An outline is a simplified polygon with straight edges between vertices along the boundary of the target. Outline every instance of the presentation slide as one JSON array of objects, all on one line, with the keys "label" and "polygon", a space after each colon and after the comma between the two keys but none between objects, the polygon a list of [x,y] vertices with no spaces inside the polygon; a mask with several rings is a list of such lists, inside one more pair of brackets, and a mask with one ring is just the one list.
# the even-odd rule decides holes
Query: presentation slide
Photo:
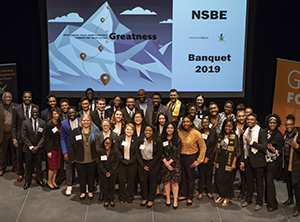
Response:
[{"label": "presentation slide", "polygon": [[102,92],[134,92],[143,87],[146,91],[168,92],[172,87],[181,92],[243,92],[245,57],[245,45],[247,9],[247,0],[187,0],[183,1],[175,0],[144,0],[103,1],[85,0],[47,0],[49,58],[49,72],[50,92],[65,92],[84,91],[89,87]]}]

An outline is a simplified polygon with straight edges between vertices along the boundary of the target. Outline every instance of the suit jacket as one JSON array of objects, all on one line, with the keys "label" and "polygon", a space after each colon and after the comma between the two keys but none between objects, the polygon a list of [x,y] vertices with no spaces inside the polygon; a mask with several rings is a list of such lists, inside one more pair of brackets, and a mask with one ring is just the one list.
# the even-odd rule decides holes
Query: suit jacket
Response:
[{"label": "suit jacket", "polygon": [[[119,170],[118,169],[120,155],[119,150],[115,147],[113,147],[110,152],[108,158],[107,155],[106,151],[104,148],[99,151],[99,159],[100,157],[99,166],[100,170],[103,175],[106,175],[107,172],[109,172],[111,176],[115,175],[117,174]],[[104,158],[106,157],[107,159],[105,160]]]},{"label": "suit jacket", "polygon": [[[125,106],[122,110],[124,114],[124,116],[126,123],[133,123],[134,122],[132,117],[130,117],[129,112],[128,114],[127,110]],[[140,109],[135,107],[135,113],[138,112],[142,112],[140,113],[144,112]]]},{"label": "suit jacket", "polygon": [[[15,139],[19,142],[17,143],[22,143],[22,138],[21,134],[22,128],[22,123],[26,118],[24,114],[24,110],[23,103],[22,103],[18,105],[17,105],[13,111],[12,128],[12,139]],[[30,106],[39,108],[40,107],[32,103],[30,103]]]},{"label": "suit jacket", "polygon": [[[97,105],[97,100],[95,99],[93,100],[95,104],[93,109],[92,105],[90,108],[91,111],[97,110],[97,106],[96,103]],[[78,111],[82,111],[82,107],[81,102],[79,102],[78,107]]]},{"label": "suit jacket", "polygon": [[[100,131],[96,136],[96,149],[99,156],[99,154],[100,150],[105,148],[103,146],[102,144],[104,140],[104,136],[103,131]],[[116,145],[118,137],[118,136],[115,132],[111,131],[110,132],[110,139],[111,137],[113,141]]]},{"label": "suit jacket", "polygon": [[[81,117],[83,114],[83,110],[82,110],[78,112],[79,117]],[[90,115],[91,113],[93,111],[90,111]]]},{"label": "suit jacket", "polygon": [[[68,153],[68,150],[70,142],[70,138],[72,134],[72,130],[71,128],[69,119],[67,119],[61,122],[61,128],[60,139],[62,154],[64,154]],[[80,118],[77,117],[78,125],[79,127],[79,122]]]},{"label": "suit jacket", "polygon": [[[207,140],[204,140],[206,144],[206,148],[207,147],[205,158],[206,156],[208,159],[213,161],[215,150],[218,139],[217,134],[215,130],[210,128],[209,130],[209,134]],[[203,133],[204,133],[203,129],[201,129],[200,132]]]},{"label": "suit jacket", "polygon": [[[152,99],[148,97],[147,98],[147,107],[154,105],[152,103]],[[135,100],[135,107],[140,108],[140,102],[137,98],[137,100]]]},{"label": "suit jacket", "polygon": [[[101,123],[102,125],[102,121],[99,116],[98,111],[99,110],[94,110],[96,111],[92,111],[91,114],[92,119],[94,123],[100,130],[100,131],[102,130]],[[105,118],[111,118],[112,114],[110,111],[106,110],[105,109],[104,115],[105,113]]]},{"label": "suit jacket", "polygon": [[[1,103],[0,106],[0,126],[3,126],[4,124],[4,110],[3,103]],[[0,127],[0,145],[3,141],[4,131],[4,127]],[[15,107],[19,104],[13,103],[11,103],[11,105],[13,108],[14,110],[14,106]]]},{"label": "suit jacket", "polygon": [[148,166],[151,171],[156,164],[160,164],[162,157],[163,146],[161,140],[157,137],[153,139],[153,158],[154,159],[150,160],[150,163],[146,165],[146,164],[142,158],[141,152],[140,145],[144,143],[144,136],[143,136],[139,138],[136,144],[136,157],[140,167],[143,168],[146,166]]},{"label": "suit jacket", "polygon": [[[47,108],[41,111],[41,117],[44,121],[48,122],[49,120],[49,116],[50,112],[51,108],[50,109],[48,108]],[[59,107],[54,107],[57,109],[60,111],[61,111],[61,108]]]},{"label": "suit jacket", "polygon": [[136,155],[135,151],[136,151],[135,147],[138,140],[139,139],[133,136],[131,141],[130,148],[130,159],[128,160],[124,159],[124,145],[122,145],[122,142],[125,141],[125,135],[121,135],[120,137],[119,135],[117,142],[117,146],[119,150],[120,154],[120,162],[125,165],[131,165],[136,163]]},{"label": "suit jacket", "polygon": [[[185,117],[187,114],[186,106],[181,102],[180,106],[179,115],[176,121],[173,121],[177,124],[175,125],[178,125],[178,123],[181,117]],[[171,102],[168,107],[168,103],[167,106],[170,110]],[[174,112],[175,107],[174,105],[173,110]],[[171,115],[173,115],[172,112]],[[172,121],[171,119],[170,121]]]},{"label": "suit jacket", "polygon": [[[84,159],[84,148],[82,131],[80,127],[73,129],[73,131],[70,140],[69,151],[68,149],[69,160],[72,161],[83,161]],[[92,160],[93,159],[97,159],[96,146],[96,141],[90,141],[91,153]],[[77,136],[81,136],[78,140],[78,137]]]},{"label": "suit jacket", "polygon": [[[152,125],[153,113],[154,107],[153,105],[148,107],[147,106],[146,114],[146,118],[145,116],[146,122],[147,124]],[[168,121],[172,121],[172,116],[170,111],[169,108],[161,104],[160,104],[158,109],[158,113],[162,113],[161,112],[166,114],[168,118]],[[157,121],[158,115],[157,115],[155,120],[155,124]]]},{"label": "suit jacket", "polygon": [[[52,121],[48,121],[50,122],[47,122],[44,130],[45,132],[45,138],[44,147],[47,153],[51,152],[51,150],[58,151],[60,146],[60,134],[58,131],[58,130],[55,125]],[[57,130],[54,129],[56,128]]]},{"label": "suit jacket", "polygon": [[[257,168],[264,167],[267,165],[265,158],[266,151],[267,149],[267,135],[266,131],[261,128],[260,127],[258,139],[258,143],[254,142],[253,143],[252,145],[249,145],[249,157],[250,163],[253,168]],[[251,151],[251,147],[253,147],[257,149],[259,151],[255,154]],[[241,161],[242,162],[244,162],[244,156],[242,156]]]},{"label": "suit jacket", "polygon": [[38,131],[36,135],[34,132],[32,120],[30,117],[30,119],[24,120],[22,124],[22,132],[23,148],[23,152],[27,153],[31,153],[31,150],[28,148],[32,146],[36,146],[39,148],[37,152],[38,153],[43,153],[44,139],[44,129],[46,125],[46,122],[43,120],[39,118],[38,119],[38,127],[37,129]]}]

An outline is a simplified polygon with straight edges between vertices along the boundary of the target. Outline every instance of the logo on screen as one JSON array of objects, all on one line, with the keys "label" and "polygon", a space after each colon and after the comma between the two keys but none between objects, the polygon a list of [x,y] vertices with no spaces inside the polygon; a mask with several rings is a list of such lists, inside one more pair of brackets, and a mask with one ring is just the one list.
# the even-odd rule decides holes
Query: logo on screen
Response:
[{"label": "logo on screen", "polygon": [[218,42],[225,42],[225,37],[221,32],[220,36],[218,36],[219,40],[218,38]]}]

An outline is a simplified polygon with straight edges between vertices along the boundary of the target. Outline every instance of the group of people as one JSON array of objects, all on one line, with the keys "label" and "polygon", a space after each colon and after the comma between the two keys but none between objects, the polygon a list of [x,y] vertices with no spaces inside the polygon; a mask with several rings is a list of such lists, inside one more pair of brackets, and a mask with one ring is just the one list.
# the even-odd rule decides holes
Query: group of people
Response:
[{"label": "group of people", "polygon": [[[58,107],[55,95],[49,94],[47,98],[48,108],[40,112],[39,107],[31,102],[33,96],[27,91],[22,94],[23,103],[18,105],[12,102],[12,96],[8,91],[3,94],[0,106],[0,176],[4,175],[8,162],[7,153],[11,144],[15,149],[11,150],[11,163],[20,183],[25,177],[24,189],[29,189],[34,178],[41,187],[47,186],[50,190],[58,189],[65,176],[66,183],[66,195],[71,195],[76,168],[80,187],[80,200],[94,198],[94,185],[99,183],[100,193],[99,200],[104,202],[104,207],[115,207],[115,185],[118,180],[119,196],[119,204],[132,203],[139,184],[142,198],[141,207],[152,208],[156,195],[160,194],[160,186],[163,182],[163,194],[166,200],[166,206],[177,210],[179,201],[186,201],[187,206],[192,206],[195,187],[195,169],[198,168],[198,200],[203,199],[203,194],[225,207],[233,196],[233,183],[238,170],[240,174],[241,183],[238,198],[245,201],[240,205],[245,208],[252,203],[255,186],[257,194],[254,211],[260,210],[265,199],[268,211],[272,212],[278,208],[274,180],[282,170],[288,191],[288,200],[284,202],[283,207],[293,204],[295,194],[296,204],[293,215],[298,217],[300,210],[300,145],[299,130],[295,125],[295,117],[291,114],[286,117],[284,135],[277,129],[281,124],[281,118],[275,113],[266,117],[266,129],[262,128],[257,120],[257,115],[250,109],[239,103],[235,108],[233,101],[225,101],[224,112],[220,113],[218,104],[212,102],[206,107],[203,95],[197,96],[194,102],[185,105],[178,99],[179,93],[174,89],[170,90],[170,102],[165,105],[161,104],[161,95],[154,92],[151,98],[147,97],[145,90],[141,89],[137,92],[138,99],[128,97],[123,107],[121,96],[115,96],[111,104],[107,106],[105,98],[94,99],[94,90],[88,88],[77,109],[66,99],[61,99]],[[47,176],[43,179],[42,161],[46,159]],[[214,199],[213,191],[218,194],[218,198]],[[214,189],[212,185],[214,171]],[[171,189],[173,197],[173,204],[171,200]],[[236,107],[237,113],[233,113]]]}]

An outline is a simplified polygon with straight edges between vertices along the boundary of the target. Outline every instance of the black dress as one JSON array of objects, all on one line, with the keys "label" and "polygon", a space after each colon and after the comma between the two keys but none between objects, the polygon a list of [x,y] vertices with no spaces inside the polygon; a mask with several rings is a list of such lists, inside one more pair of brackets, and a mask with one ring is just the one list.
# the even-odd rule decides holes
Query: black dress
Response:
[{"label": "black dress", "polygon": [[162,180],[163,182],[180,183],[181,181],[181,172],[180,161],[180,157],[182,146],[181,139],[179,138],[177,142],[175,142],[171,140],[163,141],[163,150],[162,159],[166,159],[168,162],[171,158],[174,162],[170,163],[174,170],[170,171],[163,163],[161,170],[161,174]]}]

